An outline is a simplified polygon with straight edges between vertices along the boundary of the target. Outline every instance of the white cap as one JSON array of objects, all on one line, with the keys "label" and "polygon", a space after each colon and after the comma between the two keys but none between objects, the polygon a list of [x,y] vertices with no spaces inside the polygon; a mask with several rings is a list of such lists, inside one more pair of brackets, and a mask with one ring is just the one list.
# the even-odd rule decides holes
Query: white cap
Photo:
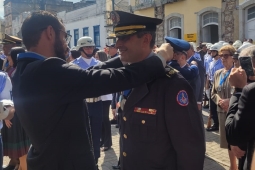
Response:
[{"label": "white cap", "polygon": [[219,41],[218,43],[223,45],[225,42],[226,41]]},{"label": "white cap", "polygon": [[224,42],[222,46],[225,46],[230,44],[226,42]]},{"label": "white cap", "polygon": [[13,102],[10,100],[1,100],[0,103],[0,120],[2,120],[6,118],[9,114],[9,109],[3,107],[6,106],[14,106]]},{"label": "white cap", "polygon": [[244,42],[243,45],[240,46],[237,51],[240,53],[242,50],[253,45],[254,44],[252,44],[249,42]]},{"label": "white cap", "polygon": [[217,43],[213,44],[210,48],[210,51],[219,51],[222,46],[221,44]]},{"label": "white cap", "polygon": [[236,40],[233,44],[233,47],[237,49],[242,46],[242,42],[240,40]]},{"label": "white cap", "polygon": [[78,40],[76,48],[77,52],[81,47],[91,46],[95,46],[95,44],[92,38],[87,36],[83,36],[85,37],[82,37]]}]

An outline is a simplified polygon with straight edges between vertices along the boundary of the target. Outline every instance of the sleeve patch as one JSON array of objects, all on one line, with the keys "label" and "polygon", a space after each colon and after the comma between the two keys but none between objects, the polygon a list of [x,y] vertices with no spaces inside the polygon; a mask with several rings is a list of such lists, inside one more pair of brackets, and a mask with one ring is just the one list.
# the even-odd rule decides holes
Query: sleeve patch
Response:
[{"label": "sleeve patch", "polygon": [[189,103],[188,95],[186,91],[184,90],[182,90],[178,92],[177,97],[177,103],[182,106],[187,106]]}]

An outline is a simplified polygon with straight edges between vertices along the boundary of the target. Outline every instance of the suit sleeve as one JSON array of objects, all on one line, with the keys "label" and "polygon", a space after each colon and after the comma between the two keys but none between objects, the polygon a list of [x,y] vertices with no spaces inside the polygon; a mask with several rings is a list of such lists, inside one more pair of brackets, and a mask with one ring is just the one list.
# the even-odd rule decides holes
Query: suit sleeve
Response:
[{"label": "suit sleeve", "polygon": [[[240,93],[236,93],[232,95],[230,99],[229,108],[227,115],[227,118],[225,124],[226,134],[227,140],[230,145],[232,145],[229,140],[227,134],[229,129],[228,129],[230,124],[232,123],[235,115],[238,110],[238,102],[241,95]],[[245,151],[247,149],[247,145],[246,144],[244,145],[239,145],[238,147],[243,150]]]},{"label": "suit sleeve", "polygon": [[[205,143],[204,130],[203,126],[202,117],[198,110],[196,101],[191,87],[187,83],[187,82],[182,79],[173,82],[166,92],[165,97],[165,116],[166,124],[169,136],[177,155],[177,170],[188,170],[191,166],[193,170],[194,169],[203,169],[204,158],[205,152]],[[187,106],[183,106],[179,104],[177,96],[180,91],[184,91],[188,94],[189,101]]]},{"label": "suit sleeve", "polygon": [[[60,60],[55,59],[49,64],[45,64],[45,68],[42,70],[49,70],[49,74],[43,79],[52,80],[52,82],[47,83],[55,85],[46,93],[52,93],[52,97],[56,99],[53,95],[53,91],[58,92],[59,96],[58,102],[63,103],[68,103],[72,101],[76,101],[81,99],[88,98],[130,89],[152,80],[159,77],[163,77],[165,74],[165,70],[163,67],[162,61],[156,56],[153,56],[149,58],[140,62],[129,65],[115,69],[113,69],[116,65],[120,67],[120,61],[116,60],[110,61],[102,66],[98,69],[83,70],[74,65],[67,64]],[[107,68],[108,66],[112,68],[105,69],[100,68]],[[45,81],[45,86],[49,86],[46,83]],[[54,65],[54,68],[51,66]]]},{"label": "suit sleeve", "polygon": [[238,109],[236,113],[237,114],[231,113],[229,113],[227,119],[225,126],[226,126],[226,131],[227,139],[230,144],[235,146],[244,145],[251,139],[254,138],[255,125],[254,124],[255,116],[254,112],[254,108],[255,94],[254,96],[255,91],[255,87],[254,83],[253,83],[244,87],[240,98],[238,102]]},{"label": "suit sleeve", "polygon": [[217,77],[218,75],[216,71],[214,78],[212,89],[211,94],[211,98],[217,106],[218,104],[220,99],[221,99],[219,95],[217,94],[216,85],[217,81]]}]

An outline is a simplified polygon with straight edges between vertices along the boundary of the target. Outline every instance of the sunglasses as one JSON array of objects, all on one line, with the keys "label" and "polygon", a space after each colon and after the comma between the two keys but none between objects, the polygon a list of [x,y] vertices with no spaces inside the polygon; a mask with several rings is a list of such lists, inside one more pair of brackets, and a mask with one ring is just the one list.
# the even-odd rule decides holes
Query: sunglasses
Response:
[{"label": "sunglasses", "polygon": [[226,59],[230,56],[232,55],[229,54],[220,54],[219,56],[222,58]]},{"label": "sunglasses", "polygon": [[71,40],[72,37],[73,36],[60,29],[58,30],[62,32],[65,34],[65,39],[67,44],[69,44]]}]

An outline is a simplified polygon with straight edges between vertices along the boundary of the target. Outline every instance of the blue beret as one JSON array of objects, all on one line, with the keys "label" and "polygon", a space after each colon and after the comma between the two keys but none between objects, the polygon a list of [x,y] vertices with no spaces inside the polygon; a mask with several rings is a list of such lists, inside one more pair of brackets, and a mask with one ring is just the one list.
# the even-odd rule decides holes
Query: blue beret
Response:
[{"label": "blue beret", "polygon": [[174,50],[179,51],[188,51],[190,49],[190,45],[187,41],[175,38],[169,37],[165,37],[166,42],[169,43],[170,43]]}]

